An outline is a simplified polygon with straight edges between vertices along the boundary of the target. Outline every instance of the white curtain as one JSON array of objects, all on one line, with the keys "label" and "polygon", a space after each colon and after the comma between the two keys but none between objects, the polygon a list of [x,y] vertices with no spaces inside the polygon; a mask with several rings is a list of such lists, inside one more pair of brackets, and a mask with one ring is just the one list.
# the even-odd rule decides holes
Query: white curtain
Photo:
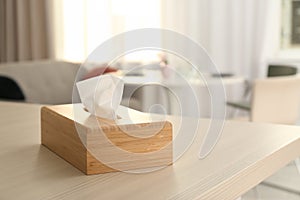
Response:
[{"label": "white curtain", "polygon": [[225,1],[219,0],[191,0],[187,1],[181,0],[178,1],[166,0],[162,2],[162,27],[170,29],[187,35],[200,44],[206,49],[218,67],[221,72],[231,72],[245,77],[250,79],[265,76],[268,59],[274,56],[279,48],[280,28],[280,0],[229,0]]},{"label": "white curtain", "polygon": [[279,48],[280,30],[280,0],[188,0],[160,0],[145,1],[139,0],[130,0],[126,1],[120,0],[47,0],[53,5],[53,13],[52,22],[55,30],[52,30],[53,46],[57,58],[81,61],[96,47],[104,41],[112,36],[121,32],[138,28],[151,27],[160,27],[170,29],[185,34],[200,44],[203,45],[217,65],[220,71],[232,73],[243,76],[249,79],[265,76],[268,59],[274,56]]}]

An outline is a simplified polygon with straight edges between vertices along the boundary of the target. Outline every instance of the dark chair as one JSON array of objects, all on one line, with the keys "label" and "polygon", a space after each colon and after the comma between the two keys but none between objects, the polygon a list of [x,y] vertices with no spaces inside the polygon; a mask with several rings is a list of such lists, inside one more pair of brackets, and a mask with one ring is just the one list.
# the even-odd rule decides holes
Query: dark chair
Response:
[{"label": "dark chair", "polygon": [[284,76],[294,75],[297,74],[297,68],[292,66],[275,65],[269,65],[268,70],[267,77]]},{"label": "dark chair", "polygon": [[8,77],[4,76],[0,76],[0,99],[5,100],[23,101],[25,100],[25,97],[22,91],[16,82],[12,79]]},{"label": "dark chair", "polygon": [[[297,68],[293,66],[281,65],[269,65],[267,75],[267,77],[272,77],[285,76],[296,75],[297,73]],[[250,111],[251,109],[251,107],[250,102],[240,101],[236,102],[227,102],[227,105],[232,107],[246,111]],[[247,97],[249,92],[250,92],[251,87],[248,86],[244,95],[244,97]]]}]

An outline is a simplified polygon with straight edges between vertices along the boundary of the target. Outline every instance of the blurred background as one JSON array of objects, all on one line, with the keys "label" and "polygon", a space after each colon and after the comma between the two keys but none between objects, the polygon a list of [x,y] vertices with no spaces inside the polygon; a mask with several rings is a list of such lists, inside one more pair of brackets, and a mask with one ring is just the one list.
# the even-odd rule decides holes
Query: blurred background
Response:
[{"label": "blurred background", "polygon": [[[251,85],[256,79],[268,77],[270,66],[282,67],[286,66],[295,68],[295,75],[300,65],[300,0],[199,0],[180,1],[164,0],[126,0],[0,0],[0,75],[12,80],[22,93],[14,97],[11,91],[4,83],[11,80],[2,80],[1,99],[20,100],[31,103],[55,104],[72,102],[72,94],[74,82],[109,72],[116,72],[126,80],[123,104],[142,111],[149,111],[149,107],[156,101],[169,107],[168,114],[175,114],[179,111],[172,104],[178,100],[170,98],[157,98],[147,102],[147,98],[164,93],[167,97],[169,92],[162,92],[149,86],[135,91],[147,82],[168,83],[183,104],[190,104],[186,97],[194,92],[201,103],[198,111],[191,106],[184,110],[190,110],[186,115],[205,117],[211,116],[210,96],[207,85],[221,78],[224,84],[226,101],[251,101]],[[141,50],[123,55],[113,61],[102,58],[86,62],[87,57],[102,43],[119,34],[140,28],[161,28],[171,30],[184,35],[204,48],[213,61],[220,73],[216,74],[203,70],[203,66],[193,66],[183,58],[170,52],[155,50]],[[174,72],[189,80],[190,90],[185,93],[172,88],[172,82],[180,82]],[[227,110],[227,116],[231,117],[248,115],[248,111],[234,111],[231,103]],[[115,47],[122,49],[127,42],[125,37],[123,44],[119,44]],[[202,76],[196,73],[194,67],[202,69]],[[140,70],[136,67],[147,65],[146,70]],[[109,53],[116,49],[107,49]],[[84,66],[78,71],[80,65]]]}]

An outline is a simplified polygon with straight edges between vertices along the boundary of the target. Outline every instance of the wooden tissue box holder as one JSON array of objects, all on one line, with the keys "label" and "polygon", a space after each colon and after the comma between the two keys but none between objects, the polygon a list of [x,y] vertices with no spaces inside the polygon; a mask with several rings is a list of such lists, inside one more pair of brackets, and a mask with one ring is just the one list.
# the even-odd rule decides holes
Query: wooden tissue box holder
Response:
[{"label": "wooden tissue box holder", "polygon": [[117,114],[120,118],[117,122],[93,116],[85,110],[81,104],[70,104],[68,105],[47,106],[41,108],[41,140],[42,144],[87,175],[104,173],[117,171],[136,170],[165,166],[172,164],[172,124],[167,121],[154,121],[149,114],[143,113],[121,106]]}]

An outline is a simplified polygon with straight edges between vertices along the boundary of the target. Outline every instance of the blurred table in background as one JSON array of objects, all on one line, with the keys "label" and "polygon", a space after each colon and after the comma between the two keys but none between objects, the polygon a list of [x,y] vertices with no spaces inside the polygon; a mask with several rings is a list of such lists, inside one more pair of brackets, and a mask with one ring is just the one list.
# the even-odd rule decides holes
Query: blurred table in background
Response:
[{"label": "blurred table in background", "polygon": [[[125,73],[121,76],[125,83],[125,87],[123,96],[123,100],[131,99],[131,103],[122,101],[125,105],[144,112],[152,112],[161,114],[165,112],[174,115],[180,114],[180,109],[184,109],[184,115],[191,117],[211,117],[211,104],[210,106],[211,98],[207,85],[209,84],[214,85],[219,85],[218,88],[224,86],[226,100],[240,100],[244,91],[245,79],[239,76],[228,76],[220,77],[209,74],[205,74],[201,77],[191,77],[172,74],[168,76],[164,74],[161,70],[140,70],[142,71]],[[199,109],[195,108],[195,103],[192,102],[196,99],[199,107]],[[159,104],[164,107],[165,111],[156,105]],[[225,101],[223,106],[226,106]]]}]

